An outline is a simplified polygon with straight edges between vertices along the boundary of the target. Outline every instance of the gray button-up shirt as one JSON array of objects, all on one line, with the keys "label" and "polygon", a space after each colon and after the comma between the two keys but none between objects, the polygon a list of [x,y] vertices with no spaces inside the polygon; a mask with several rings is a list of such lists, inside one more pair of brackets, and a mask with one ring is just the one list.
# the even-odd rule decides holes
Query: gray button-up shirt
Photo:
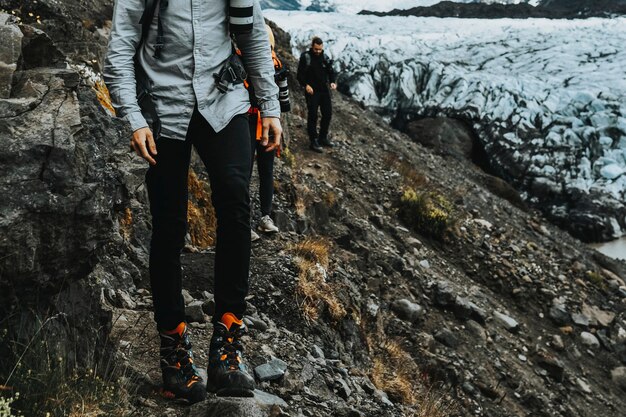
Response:
[{"label": "gray button-up shirt", "polygon": [[[216,132],[222,130],[235,115],[246,112],[250,106],[248,94],[243,84],[231,85],[225,94],[218,91],[213,74],[220,70],[232,52],[232,46],[228,28],[228,0],[169,0],[169,4],[161,17],[165,42],[159,59],[153,58],[157,32],[158,6],[146,39],[139,52],[138,61],[148,78],[153,100],[161,125],[160,135],[170,138],[184,140],[193,110],[195,105]],[[144,10],[144,0],[117,0],[114,9],[112,30],[103,73],[117,115],[126,119],[134,130],[147,126],[152,117],[146,109],[141,109],[137,101],[134,57],[140,43],[142,26],[139,22]],[[254,0],[254,25],[251,33],[238,35],[236,40],[248,74],[248,81],[253,84],[262,117],[280,117],[278,90],[274,80],[274,70],[269,41],[258,0]]]}]

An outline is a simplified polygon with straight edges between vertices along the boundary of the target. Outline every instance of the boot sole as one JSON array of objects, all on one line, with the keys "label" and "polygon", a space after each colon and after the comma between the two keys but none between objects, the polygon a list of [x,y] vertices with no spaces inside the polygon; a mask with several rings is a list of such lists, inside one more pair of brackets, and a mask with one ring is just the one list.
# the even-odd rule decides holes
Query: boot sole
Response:
[{"label": "boot sole", "polygon": [[255,391],[241,388],[226,388],[216,391],[216,395],[220,397],[254,397],[254,392]]}]

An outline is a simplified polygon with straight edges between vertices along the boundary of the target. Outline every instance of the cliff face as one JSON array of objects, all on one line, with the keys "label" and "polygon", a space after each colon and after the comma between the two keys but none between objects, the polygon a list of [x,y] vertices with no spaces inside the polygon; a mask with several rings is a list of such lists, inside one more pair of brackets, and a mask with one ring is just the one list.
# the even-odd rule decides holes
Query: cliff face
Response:
[{"label": "cliff face", "polygon": [[[234,401],[212,398],[189,409],[156,396],[160,377],[157,368],[158,347],[151,313],[145,261],[149,226],[143,178],[146,166],[128,152],[129,129],[100,106],[88,79],[82,76],[70,53],[55,44],[68,42],[67,38],[56,39],[36,30],[37,23],[19,25],[3,17],[2,44],[13,43],[1,56],[10,84],[0,102],[2,193],[0,212],[2,304],[5,309],[3,355],[12,365],[22,351],[12,340],[16,332],[15,318],[27,309],[69,316],[64,328],[85,345],[99,335],[113,354],[116,371],[124,375],[130,396],[124,412],[152,416],[214,415],[463,416],[621,416],[624,409],[624,375],[626,360],[626,265],[601,256],[543,220],[537,212],[520,209],[514,194],[504,184],[456,158],[438,156],[389,127],[383,119],[340,94],[334,94],[333,138],[337,147],[320,155],[308,152],[303,95],[292,77],[293,112],[286,118],[288,150],[277,163],[275,217],[282,233],[253,245],[247,359],[257,375],[260,392],[253,401]],[[210,325],[213,254],[192,238],[183,256],[188,320],[192,323],[197,365],[205,367]],[[288,35],[276,28],[280,56],[294,74],[296,62],[289,52]],[[106,34],[107,16],[100,16],[102,24],[93,28]],[[200,186],[207,176],[194,164]]]}]

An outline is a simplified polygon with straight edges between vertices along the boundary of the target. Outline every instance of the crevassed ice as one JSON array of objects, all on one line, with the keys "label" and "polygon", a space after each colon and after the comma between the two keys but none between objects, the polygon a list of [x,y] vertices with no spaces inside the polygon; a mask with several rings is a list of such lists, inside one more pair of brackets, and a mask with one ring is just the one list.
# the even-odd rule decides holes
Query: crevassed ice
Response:
[{"label": "crevassed ice", "polygon": [[418,115],[435,113],[462,116],[483,126],[490,125],[489,133],[480,135],[487,149],[491,144],[509,147],[512,154],[529,165],[529,170],[567,189],[601,190],[624,205],[626,201],[626,71],[626,18],[570,20],[526,19],[475,19],[359,16],[327,12],[321,20],[318,13],[269,11],[267,15],[291,34],[293,51],[296,55],[307,48],[311,37],[316,34],[325,40],[326,50],[336,61],[337,69],[350,76],[348,89],[351,95],[391,118],[398,108]]}]

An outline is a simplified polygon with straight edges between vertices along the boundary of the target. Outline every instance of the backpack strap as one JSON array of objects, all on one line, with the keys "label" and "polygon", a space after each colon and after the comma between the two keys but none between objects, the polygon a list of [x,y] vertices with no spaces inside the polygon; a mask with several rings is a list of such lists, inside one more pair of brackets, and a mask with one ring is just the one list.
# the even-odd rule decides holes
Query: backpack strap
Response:
[{"label": "backpack strap", "polygon": [[157,0],[144,0],[144,11],[139,21],[140,24],[142,25],[141,42],[140,44],[144,42],[147,36],[151,23],[153,19],[157,4]]},{"label": "backpack strap", "polygon": [[305,56],[305,60],[306,68],[308,69],[311,65],[311,56],[310,51],[306,51],[304,52]]},{"label": "backpack strap", "polygon": [[156,59],[160,58],[161,51],[164,45],[163,27],[161,15],[168,6],[168,0],[144,0],[144,11],[139,22],[142,26],[142,33],[140,45],[146,40],[156,9],[158,3],[159,7],[157,33],[154,55],[152,56]]}]

